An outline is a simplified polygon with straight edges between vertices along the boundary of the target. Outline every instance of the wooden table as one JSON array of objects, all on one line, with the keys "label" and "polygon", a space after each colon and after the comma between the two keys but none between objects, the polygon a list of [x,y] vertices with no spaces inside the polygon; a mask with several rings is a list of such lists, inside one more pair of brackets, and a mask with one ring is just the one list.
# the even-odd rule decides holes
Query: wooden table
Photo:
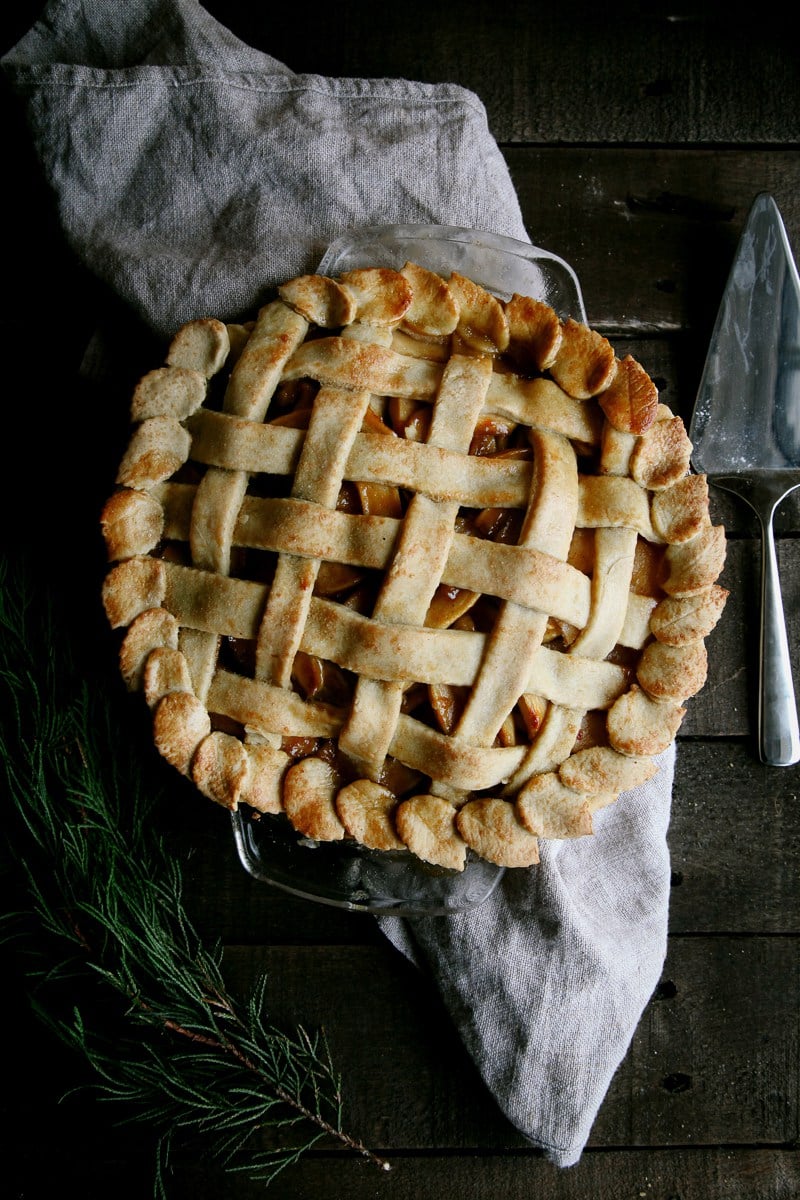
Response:
[{"label": "wooden table", "polygon": [[[347,1124],[395,1168],[386,1174],[346,1152],[319,1149],[278,1178],[267,1194],[303,1200],[520,1197],[679,1200],[787,1200],[800,1194],[797,1149],[800,1090],[800,769],[761,766],[754,744],[759,546],[754,520],[732,499],[713,493],[713,518],[726,524],[730,545],[722,582],[732,592],[722,623],[709,639],[710,675],[682,726],[669,843],[673,869],[669,948],[664,973],[607,1095],[581,1162],[567,1172],[555,1169],[503,1119],[458,1040],[432,984],[385,941],[371,918],[295,899],[252,881],[236,861],[225,813],[177,795],[176,846],[186,857],[188,905],[204,937],[223,939],[230,978],[243,986],[266,964],[274,1015],[312,1027],[323,1023],[343,1079]],[[749,204],[760,190],[775,195],[794,247],[800,249],[800,82],[796,41],[772,7],[687,5],[430,4],[376,5],[285,5],[279,19],[259,4],[208,2],[207,9],[242,39],[302,72],[457,82],[479,94],[516,185],[530,238],[571,262],[581,280],[590,323],[648,367],[666,401],[688,422],[716,309]],[[70,1191],[81,1198],[149,1196],[152,1146],[145,1129],[115,1129],[114,1114],[85,1096],[58,1105],[60,1093],[83,1074],[28,1014],[17,968],[6,975],[4,1057],[23,1050],[3,1089],[3,1194],[22,1200]],[[63,439],[86,459],[68,416],[70,377],[97,316],[98,292],[71,261],[36,177],[32,153],[12,117],[13,172],[5,179],[16,242],[43,247],[5,286],[6,355],[17,367],[36,362],[48,424],[37,440],[53,468],[63,463]],[[800,505],[785,502],[778,521],[780,559],[796,681],[800,676]],[[172,1181],[172,1197],[257,1197],[261,1186],[186,1164]],[[27,3],[8,16],[4,50],[31,24],[41,6]],[[80,557],[94,530],[71,550],[72,579],[86,569]],[[24,477],[39,494],[52,485],[26,462]],[[89,494],[72,516],[91,514],[97,496]]]}]

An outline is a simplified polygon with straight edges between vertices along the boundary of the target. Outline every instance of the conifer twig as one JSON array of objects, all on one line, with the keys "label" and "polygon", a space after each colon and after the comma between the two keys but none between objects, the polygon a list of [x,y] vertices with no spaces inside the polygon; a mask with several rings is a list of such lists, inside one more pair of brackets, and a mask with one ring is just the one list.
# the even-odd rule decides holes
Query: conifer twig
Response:
[{"label": "conifer twig", "polygon": [[18,836],[9,838],[9,851],[22,881],[25,905],[2,920],[2,939],[16,940],[25,952],[32,1003],[43,1022],[88,1060],[99,1097],[119,1103],[128,1120],[150,1124],[156,1135],[154,1197],[165,1200],[175,1144],[190,1135],[224,1170],[242,1172],[267,1184],[314,1146],[327,1142],[359,1154],[385,1170],[390,1166],[344,1129],[342,1087],[323,1032],[280,1028],[268,1018],[268,978],[264,973],[243,1000],[230,995],[223,975],[221,946],[207,947],[195,930],[183,903],[181,866],[167,850],[153,817],[159,800],[144,783],[124,731],[116,727],[112,703],[89,688],[70,662],[70,632],[58,627],[53,598],[36,590],[24,568],[11,579],[6,561],[0,564],[0,751]]}]

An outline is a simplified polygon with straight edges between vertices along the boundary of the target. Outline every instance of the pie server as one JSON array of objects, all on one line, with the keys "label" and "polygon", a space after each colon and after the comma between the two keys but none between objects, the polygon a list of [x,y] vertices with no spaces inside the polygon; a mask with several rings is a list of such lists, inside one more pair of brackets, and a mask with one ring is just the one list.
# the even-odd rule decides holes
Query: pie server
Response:
[{"label": "pie server", "polygon": [[776,508],[793,489],[800,487],[800,280],[780,212],[771,194],[757,194],[746,221],[721,301],[695,403],[689,434],[692,445],[692,469],[707,476],[710,484],[735,494],[756,512],[761,529],[761,610],[758,724],[758,749],[762,762],[783,767],[800,761],[800,736],[772,522]]}]

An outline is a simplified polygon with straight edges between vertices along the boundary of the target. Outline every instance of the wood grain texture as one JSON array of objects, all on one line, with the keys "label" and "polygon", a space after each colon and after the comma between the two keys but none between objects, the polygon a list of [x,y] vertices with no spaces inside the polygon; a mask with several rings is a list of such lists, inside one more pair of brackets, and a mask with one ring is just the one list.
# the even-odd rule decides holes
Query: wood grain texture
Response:
[{"label": "wood grain texture", "polygon": [[740,933],[798,934],[800,930],[800,900],[796,883],[800,872],[800,813],[797,772],[758,763],[752,747],[740,741],[687,741],[679,745],[669,838],[672,864],[672,888],[670,906],[670,929],[674,934],[725,931]]},{"label": "wood grain texture", "polygon": [[[594,1148],[719,1145],[789,1147],[798,1136],[798,1044],[796,1015],[800,1001],[800,948],[796,939],[777,937],[671,938],[662,980],[643,1016],[628,1053],[613,1080],[589,1143]],[[245,987],[258,970],[269,972],[268,1007],[277,1022],[301,1020],[310,1029],[322,1024],[342,1073],[346,1099],[346,1125],[372,1148],[397,1154],[459,1152],[463,1162],[482,1152],[504,1155],[510,1179],[526,1177],[530,1166],[527,1141],[509,1125],[483,1087],[429,981],[387,944],[359,947],[228,947],[225,966],[234,986]],[[43,1124],[62,1138],[81,1127],[83,1144],[100,1165],[115,1153],[131,1151],[131,1136],[110,1135],[106,1116],[88,1094],[72,1096],[62,1111],[54,1108],[59,1080],[53,1069],[68,1070],[67,1058],[43,1054],[30,1058],[4,1118],[24,1161],[32,1162]],[[484,1194],[475,1180],[462,1194],[472,1200]],[[145,1151],[148,1136],[140,1131],[133,1141]],[[39,1162],[36,1170],[47,1173],[48,1164]],[[179,1185],[175,1196],[189,1195]]]},{"label": "wood grain texture", "polygon": [[[800,946],[792,937],[684,938],[671,939],[661,989],[652,1000],[608,1094],[589,1142],[592,1146],[691,1145],[702,1128],[704,1142],[737,1144],[790,1143],[798,1137],[800,1049],[796,1018],[800,1003]],[[277,1018],[300,1013],[309,1025],[324,1024],[335,1056],[346,1065],[351,1088],[350,1119],[371,1145],[412,1148],[479,1147],[518,1149],[524,1142],[496,1111],[493,1100],[482,1089],[427,978],[418,974],[389,947],[227,949],[227,962],[233,978],[248,978],[255,967],[269,971],[271,1006]]]},{"label": "wood grain texture", "polygon": [[[643,1152],[632,1151],[588,1152],[576,1167],[560,1173],[540,1155],[529,1151],[501,1157],[469,1155],[455,1159],[449,1155],[404,1155],[393,1160],[391,1172],[378,1174],[368,1164],[352,1161],[331,1163],[330,1158],[316,1157],[278,1179],[267,1194],[273,1200],[304,1200],[315,1196],[343,1197],[354,1200],[474,1200],[498,1197],[515,1200],[546,1196],[550,1200],[638,1200],[726,1200],[743,1195],[761,1200],[796,1200],[800,1186],[800,1165],[796,1151],[766,1149],[760,1152],[736,1148]],[[262,1194],[253,1185],[232,1184],[198,1172],[188,1172],[177,1195],[191,1195],[197,1200],[253,1200]],[[331,1192],[333,1178],[339,1191]]]},{"label": "wood grain texture", "polygon": [[499,142],[550,143],[784,143],[788,129],[800,130],[800,102],[788,18],[773,9],[767,22],[753,6],[692,3],[677,10],[665,4],[642,5],[626,0],[609,8],[579,0],[564,6],[533,0],[491,5],[471,0],[452,6],[410,0],[401,7],[382,7],[358,0],[341,9],[314,0],[297,11],[284,9],[274,24],[255,6],[211,0],[205,7],[242,40],[266,52],[298,73],[365,77],[398,76],[428,82],[454,82],[475,92],[486,106],[490,128]]},{"label": "wood grain texture", "polygon": [[[170,1181],[170,1200],[331,1200],[478,1200],[503,1196],[507,1200],[529,1200],[533,1196],[556,1200],[650,1200],[733,1200],[743,1195],[750,1200],[796,1200],[800,1186],[800,1156],[796,1150],[767,1148],[759,1150],[725,1146],[717,1148],[587,1151],[579,1165],[560,1173],[538,1151],[524,1150],[501,1156],[403,1153],[391,1158],[391,1171],[383,1172],[366,1162],[318,1151],[278,1177],[266,1191],[262,1183],[223,1175],[212,1166],[184,1163]],[[125,1157],[101,1145],[88,1163],[70,1146],[57,1141],[49,1158],[31,1152],[24,1173],[11,1175],[9,1200],[51,1200],[56,1189],[66,1195],[75,1187],[83,1200],[142,1200],[149,1195],[150,1161],[147,1151]],[[81,1138],[81,1129],[74,1129],[76,1144]],[[118,1131],[118,1142],[127,1145]]]},{"label": "wood grain texture", "polygon": [[582,282],[589,323],[611,333],[687,333],[700,339],[703,355],[748,211],[758,191],[768,191],[775,196],[792,245],[800,246],[800,197],[793,182],[800,167],[800,155],[796,150],[608,147],[508,147],[503,149],[531,240],[569,261]]}]

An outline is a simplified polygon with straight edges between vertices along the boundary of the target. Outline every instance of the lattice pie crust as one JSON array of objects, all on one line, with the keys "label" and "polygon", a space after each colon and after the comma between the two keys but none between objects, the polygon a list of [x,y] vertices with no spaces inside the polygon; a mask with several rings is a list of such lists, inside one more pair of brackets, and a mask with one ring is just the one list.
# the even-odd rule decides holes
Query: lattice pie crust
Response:
[{"label": "lattice pie crust", "polygon": [[690,444],[682,421],[660,402],[654,382],[631,356],[620,359],[604,337],[526,296],[501,300],[457,272],[446,280],[410,262],[400,271],[378,268],[292,279],[243,326],[204,317],[182,326],[169,346],[166,362],[140,379],[131,401],[132,433],[101,520],[109,561],[102,594],[110,626],[123,631],[119,664],[128,687],[145,695],[159,752],[206,796],[227,807],[283,815],[300,834],[315,840],[352,839],[374,850],[398,850],[458,872],[472,854],[506,867],[525,867],[538,862],[538,840],[589,835],[594,812],[650,777],[707,674],[705,639],[718,620],[728,593],[716,583],[725,557],[725,532],[710,522],[706,478],[689,473]]}]

